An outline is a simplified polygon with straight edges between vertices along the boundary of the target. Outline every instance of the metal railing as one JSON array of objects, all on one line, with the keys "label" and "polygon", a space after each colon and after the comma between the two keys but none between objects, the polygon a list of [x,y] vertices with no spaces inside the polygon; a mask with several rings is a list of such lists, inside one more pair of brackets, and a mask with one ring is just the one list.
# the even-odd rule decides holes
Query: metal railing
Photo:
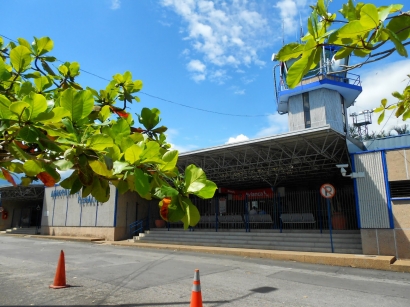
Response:
[{"label": "metal railing", "polygon": [[[270,197],[264,198],[256,198],[246,197],[243,199],[235,199],[234,195],[230,199],[221,197],[210,200],[193,199],[193,203],[197,206],[201,216],[200,222],[193,228],[196,229],[222,231],[226,230],[251,232],[253,230],[262,230],[266,231],[273,230],[282,232],[284,230],[301,230],[318,231],[329,230],[331,225],[333,230],[358,230],[356,210],[353,187],[347,188],[339,188],[334,198],[330,200],[330,206],[327,206],[326,200],[320,196],[319,191],[315,190],[292,192],[288,192],[282,197],[277,193]],[[168,229],[183,228],[182,222],[167,224]],[[257,208],[253,211],[253,207]]]},{"label": "metal railing", "polygon": [[142,233],[146,230],[149,230],[149,217],[147,217],[147,218],[139,220],[136,221],[130,224],[128,228],[129,228],[129,235],[133,236],[134,234],[138,233]]},{"label": "metal railing", "polygon": [[[325,66],[319,67],[313,70],[309,71],[308,75],[304,77],[298,85],[299,86],[308,84],[317,81],[325,79],[333,80],[339,82],[359,86],[361,86],[360,76],[352,73],[344,72],[335,72],[329,71],[329,70],[326,64]],[[286,81],[286,75],[280,81],[280,91],[288,90],[289,88]]]}]

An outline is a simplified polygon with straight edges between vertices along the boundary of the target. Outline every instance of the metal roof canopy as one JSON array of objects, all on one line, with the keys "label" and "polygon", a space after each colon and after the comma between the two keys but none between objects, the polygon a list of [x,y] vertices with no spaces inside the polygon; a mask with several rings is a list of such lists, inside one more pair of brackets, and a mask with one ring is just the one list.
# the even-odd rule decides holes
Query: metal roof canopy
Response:
[{"label": "metal roof canopy", "polygon": [[45,187],[42,185],[31,185],[29,186],[22,186],[12,187],[14,186],[2,187],[0,188],[1,198],[1,200],[42,200],[44,197],[44,193]]},{"label": "metal roof canopy", "polygon": [[246,189],[281,186],[304,186],[322,183],[326,180],[333,182],[352,184],[352,182],[341,176],[340,171],[335,165],[348,162],[349,160],[345,136],[327,126],[313,128],[256,139],[243,142],[218,146],[190,152],[181,153],[179,157],[178,166],[182,172],[189,164],[194,164],[202,168],[206,173],[208,179],[214,181],[218,187],[224,187],[234,189]]}]

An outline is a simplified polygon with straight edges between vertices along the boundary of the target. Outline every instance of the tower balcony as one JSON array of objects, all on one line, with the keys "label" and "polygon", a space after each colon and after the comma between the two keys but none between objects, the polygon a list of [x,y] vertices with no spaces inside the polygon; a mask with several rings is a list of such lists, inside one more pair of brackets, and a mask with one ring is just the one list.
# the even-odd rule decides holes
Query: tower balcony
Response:
[{"label": "tower balcony", "polygon": [[324,88],[336,91],[344,98],[344,103],[346,108],[351,106],[362,91],[361,81],[359,75],[344,72],[344,73],[331,73],[322,72],[319,68],[314,71],[310,71],[306,77],[293,89],[288,88],[285,79],[281,77],[280,87],[278,91],[278,104],[277,109],[279,114],[285,114],[289,112],[288,102],[290,97],[307,92],[319,89]]}]

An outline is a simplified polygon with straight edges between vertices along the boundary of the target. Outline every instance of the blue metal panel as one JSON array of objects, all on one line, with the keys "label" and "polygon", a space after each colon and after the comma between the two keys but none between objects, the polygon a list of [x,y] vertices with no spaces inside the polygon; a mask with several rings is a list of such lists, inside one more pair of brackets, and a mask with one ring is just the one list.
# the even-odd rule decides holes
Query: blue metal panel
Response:
[{"label": "blue metal panel", "polygon": [[387,203],[389,217],[390,227],[392,230],[394,227],[394,222],[392,208],[391,200],[390,189],[388,178],[388,173],[386,157],[386,153],[387,152],[383,151],[381,153],[383,169],[384,171],[384,176],[386,189]]},{"label": "blue metal panel", "polygon": [[69,197],[67,194],[66,199],[67,199],[66,210],[65,225],[66,227],[67,225],[66,226],[67,223],[68,209],[68,203]]},{"label": "blue metal panel", "polygon": [[116,189],[115,201],[114,206],[114,216],[113,227],[116,227],[117,218],[117,214],[118,198],[118,189]]},{"label": "blue metal panel", "polygon": [[97,226],[98,214],[98,209],[99,203],[97,200],[96,209],[96,213],[95,222],[95,226]]},{"label": "blue metal panel", "polygon": [[[355,198],[356,210],[357,218],[358,228],[361,229],[360,210],[358,195],[357,183],[357,179],[353,179],[354,188]],[[356,171],[355,166],[354,156],[352,153],[350,156],[352,172],[354,172]]]},{"label": "blue metal panel", "polygon": [[[54,213],[55,209],[56,198],[54,198],[53,212],[52,219],[52,225],[50,226],[53,226],[54,217]],[[55,190],[53,191],[56,191],[56,187],[58,186],[55,186]]]},{"label": "blue metal panel", "polygon": [[410,146],[403,146],[399,147],[395,147],[387,148],[372,150],[364,151],[360,152],[356,152],[354,153],[355,155],[371,153],[375,152],[386,151],[394,150],[405,149],[410,149]]}]

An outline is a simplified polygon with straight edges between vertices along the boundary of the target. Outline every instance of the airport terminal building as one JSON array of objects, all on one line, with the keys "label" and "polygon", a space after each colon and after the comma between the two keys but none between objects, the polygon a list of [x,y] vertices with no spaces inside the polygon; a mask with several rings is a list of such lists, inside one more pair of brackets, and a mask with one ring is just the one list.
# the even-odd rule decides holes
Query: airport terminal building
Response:
[{"label": "airport terminal building", "polygon": [[[178,166],[181,170],[192,163],[204,169],[208,178],[216,183],[219,188],[212,200],[193,199],[201,214],[200,223],[191,231],[183,231],[181,222],[165,226],[159,220],[158,201],[149,201],[142,199],[133,191],[120,196],[112,185],[110,201],[101,204],[91,197],[82,198],[80,194],[71,195],[59,185],[53,188],[35,187],[34,196],[24,196],[26,188],[21,187],[20,199],[10,191],[14,188],[1,188],[2,208],[9,214],[0,219],[0,230],[23,227],[35,227],[43,234],[99,237],[108,240],[124,240],[140,233],[142,239],[151,237],[159,242],[169,242],[218,246],[237,246],[244,245],[248,247],[287,250],[338,252],[372,255],[394,255],[398,258],[410,259],[410,135],[405,135],[361,142],[348,136],[347,110],[354,102],[362,90],[359,76],[333,71],[337,65],[310,72],[295,89],[286,88],[287,63],[281,63],[277,65],[281,76],[277,92],[278,112],[288,116],[289,132],[233,144],[228,144],[180,154]],[[324,50],[324,54],[331,58],[333,50]],[[355,122],[360,128],[367,123]],[[209,236],[202,241],[200,235]],[[150,228],[150,233],[142,234]]]}]

